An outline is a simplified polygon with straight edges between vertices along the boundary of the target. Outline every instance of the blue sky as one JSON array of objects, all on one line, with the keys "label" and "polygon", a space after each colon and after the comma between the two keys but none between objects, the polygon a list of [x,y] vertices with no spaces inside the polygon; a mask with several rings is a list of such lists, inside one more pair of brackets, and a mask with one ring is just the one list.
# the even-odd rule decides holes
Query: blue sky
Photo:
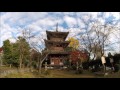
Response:
[{"label": "blue sky", "polygon": [[[81,32],[79,28],[85,28],[84,25],[84,23],[80,20],[83,18],[87,20],[88,16],[92,15],[92,19],[90,20],[98,20],[104,24],[112,21],[111,25],[116,25],[118,28],[120,25],[120,13],[118,12],[0,12],[0,28],[1,34],[0,46],[2,46],[4,40],[8,39],[12,42],[15,42],[15,39],[13,38],[16,38],[21,35],[22,29],[24,28],[28,28],[32,29],[33,33],[37,34],[35,35],[41,35],[42,33],[43,38],[46,38],[45,30],[50,30],[54,31],[58,22],[59,25],[59,31],[69,31],[70,33],[68,37],[75,36],[77,37],[78,33],[80,33]],[[119,34],[117,30],[115,33],[117,35],[111,35],[112,39],[110,39],[114,41],[116,40],[115,36],[119,37]],[[117,47],[119,46],[118,43],[115,45],[115,47]]]}]

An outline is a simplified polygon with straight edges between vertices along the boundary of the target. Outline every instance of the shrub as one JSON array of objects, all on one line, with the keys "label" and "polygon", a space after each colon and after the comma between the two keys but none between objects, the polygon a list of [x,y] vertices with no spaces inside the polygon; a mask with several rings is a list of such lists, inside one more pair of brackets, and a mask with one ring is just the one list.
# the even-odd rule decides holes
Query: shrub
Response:
[{"label": "shrub", "polygon": [[76,74],[82,74],[83,73],[83,69],[82,68],[78,68],[78,70],[76,70]]},{"label": "shrub", "polygon": [[50,73],[50,70],[47,70],[42,73],[45,75],[50,75],[51,71]]},{"label": "shrub", "polygon": [[118,64],[117,64],[114,66],[115,70],[114,72],[118,72],[120,69],[120,65]]}]

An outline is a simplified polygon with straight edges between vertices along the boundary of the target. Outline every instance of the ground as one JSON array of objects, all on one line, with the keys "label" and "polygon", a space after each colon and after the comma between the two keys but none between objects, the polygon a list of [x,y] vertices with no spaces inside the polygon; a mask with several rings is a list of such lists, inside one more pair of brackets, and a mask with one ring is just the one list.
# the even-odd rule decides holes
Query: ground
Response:
[{"label": "ground", "polygon": [[105,76],[101,74],[99,74],[99,75],[92,72],[86,70],[85,72],[84,70],[82,74],[76,74],[74,70],[68,70],[70,71],[66,70],[62,70],[56,69],[58,70],[48,70],[45,72],[44,70],[43,74],[39,75],[36,70],[33,70],[33,72],[17,72],[8,74],[0,78],[120,78],[120,71],[115,73],[110,74],[109,72],[109,74]]}]

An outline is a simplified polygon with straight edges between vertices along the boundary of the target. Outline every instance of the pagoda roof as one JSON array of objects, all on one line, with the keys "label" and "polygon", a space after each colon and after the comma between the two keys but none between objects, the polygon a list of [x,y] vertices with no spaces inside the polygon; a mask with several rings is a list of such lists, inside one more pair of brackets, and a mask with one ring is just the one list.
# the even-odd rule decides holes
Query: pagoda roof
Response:
[{"label": "pagoda roof", "polygon": [[66,46],[68,46],[70,42],[71,41],[57,41],[45,40],[44,38],[45,44],[48,48],[49,44],[58,44],[56,43],[61,44],[66,44]]},{"label": "pagoda roof", "polygon": [[50,51],[46,51],[44,52],[49,52],[49,54],[71,54],[69,52],[65,51],[58,51],[48,50]]},{"label": "pagoda roof", "polygon": [[50,54],[69,54],[69,52],[50,52]]},{"label": "pagoda roof", "polygon": [[66,39],[67,35],[68,37],[69,32],[65,32],[53,31],[47,31],[46,29],[47,39],[50,39],[50,37],[58,37]]},{"label": "pagoda roof", "polygon": [[70,41],[56,41],[48,40],[44,39],[45,42],[48,43],[68,43],[69,45]]}]

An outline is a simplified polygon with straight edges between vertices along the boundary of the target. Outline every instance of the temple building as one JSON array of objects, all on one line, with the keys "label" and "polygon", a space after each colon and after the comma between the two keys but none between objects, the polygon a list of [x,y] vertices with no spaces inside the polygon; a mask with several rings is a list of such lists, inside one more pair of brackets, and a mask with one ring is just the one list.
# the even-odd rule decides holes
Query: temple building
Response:
[{"label": "temple building", "polygon": [[44,42],[45,40],[46,52],[48,52],[48,56],[47,59],[48,65],[56,67],[54,66],[64,66],[65,59],[66,60],[70,59],[69,58],[69,53],[70,52],[66,51],[66,49],[70,42],[69,41],[65,41],[69,33],[70,32],[61,32],[56,29],[56,31],[46,31],[47,37],[47,41],[45,38]]}]

